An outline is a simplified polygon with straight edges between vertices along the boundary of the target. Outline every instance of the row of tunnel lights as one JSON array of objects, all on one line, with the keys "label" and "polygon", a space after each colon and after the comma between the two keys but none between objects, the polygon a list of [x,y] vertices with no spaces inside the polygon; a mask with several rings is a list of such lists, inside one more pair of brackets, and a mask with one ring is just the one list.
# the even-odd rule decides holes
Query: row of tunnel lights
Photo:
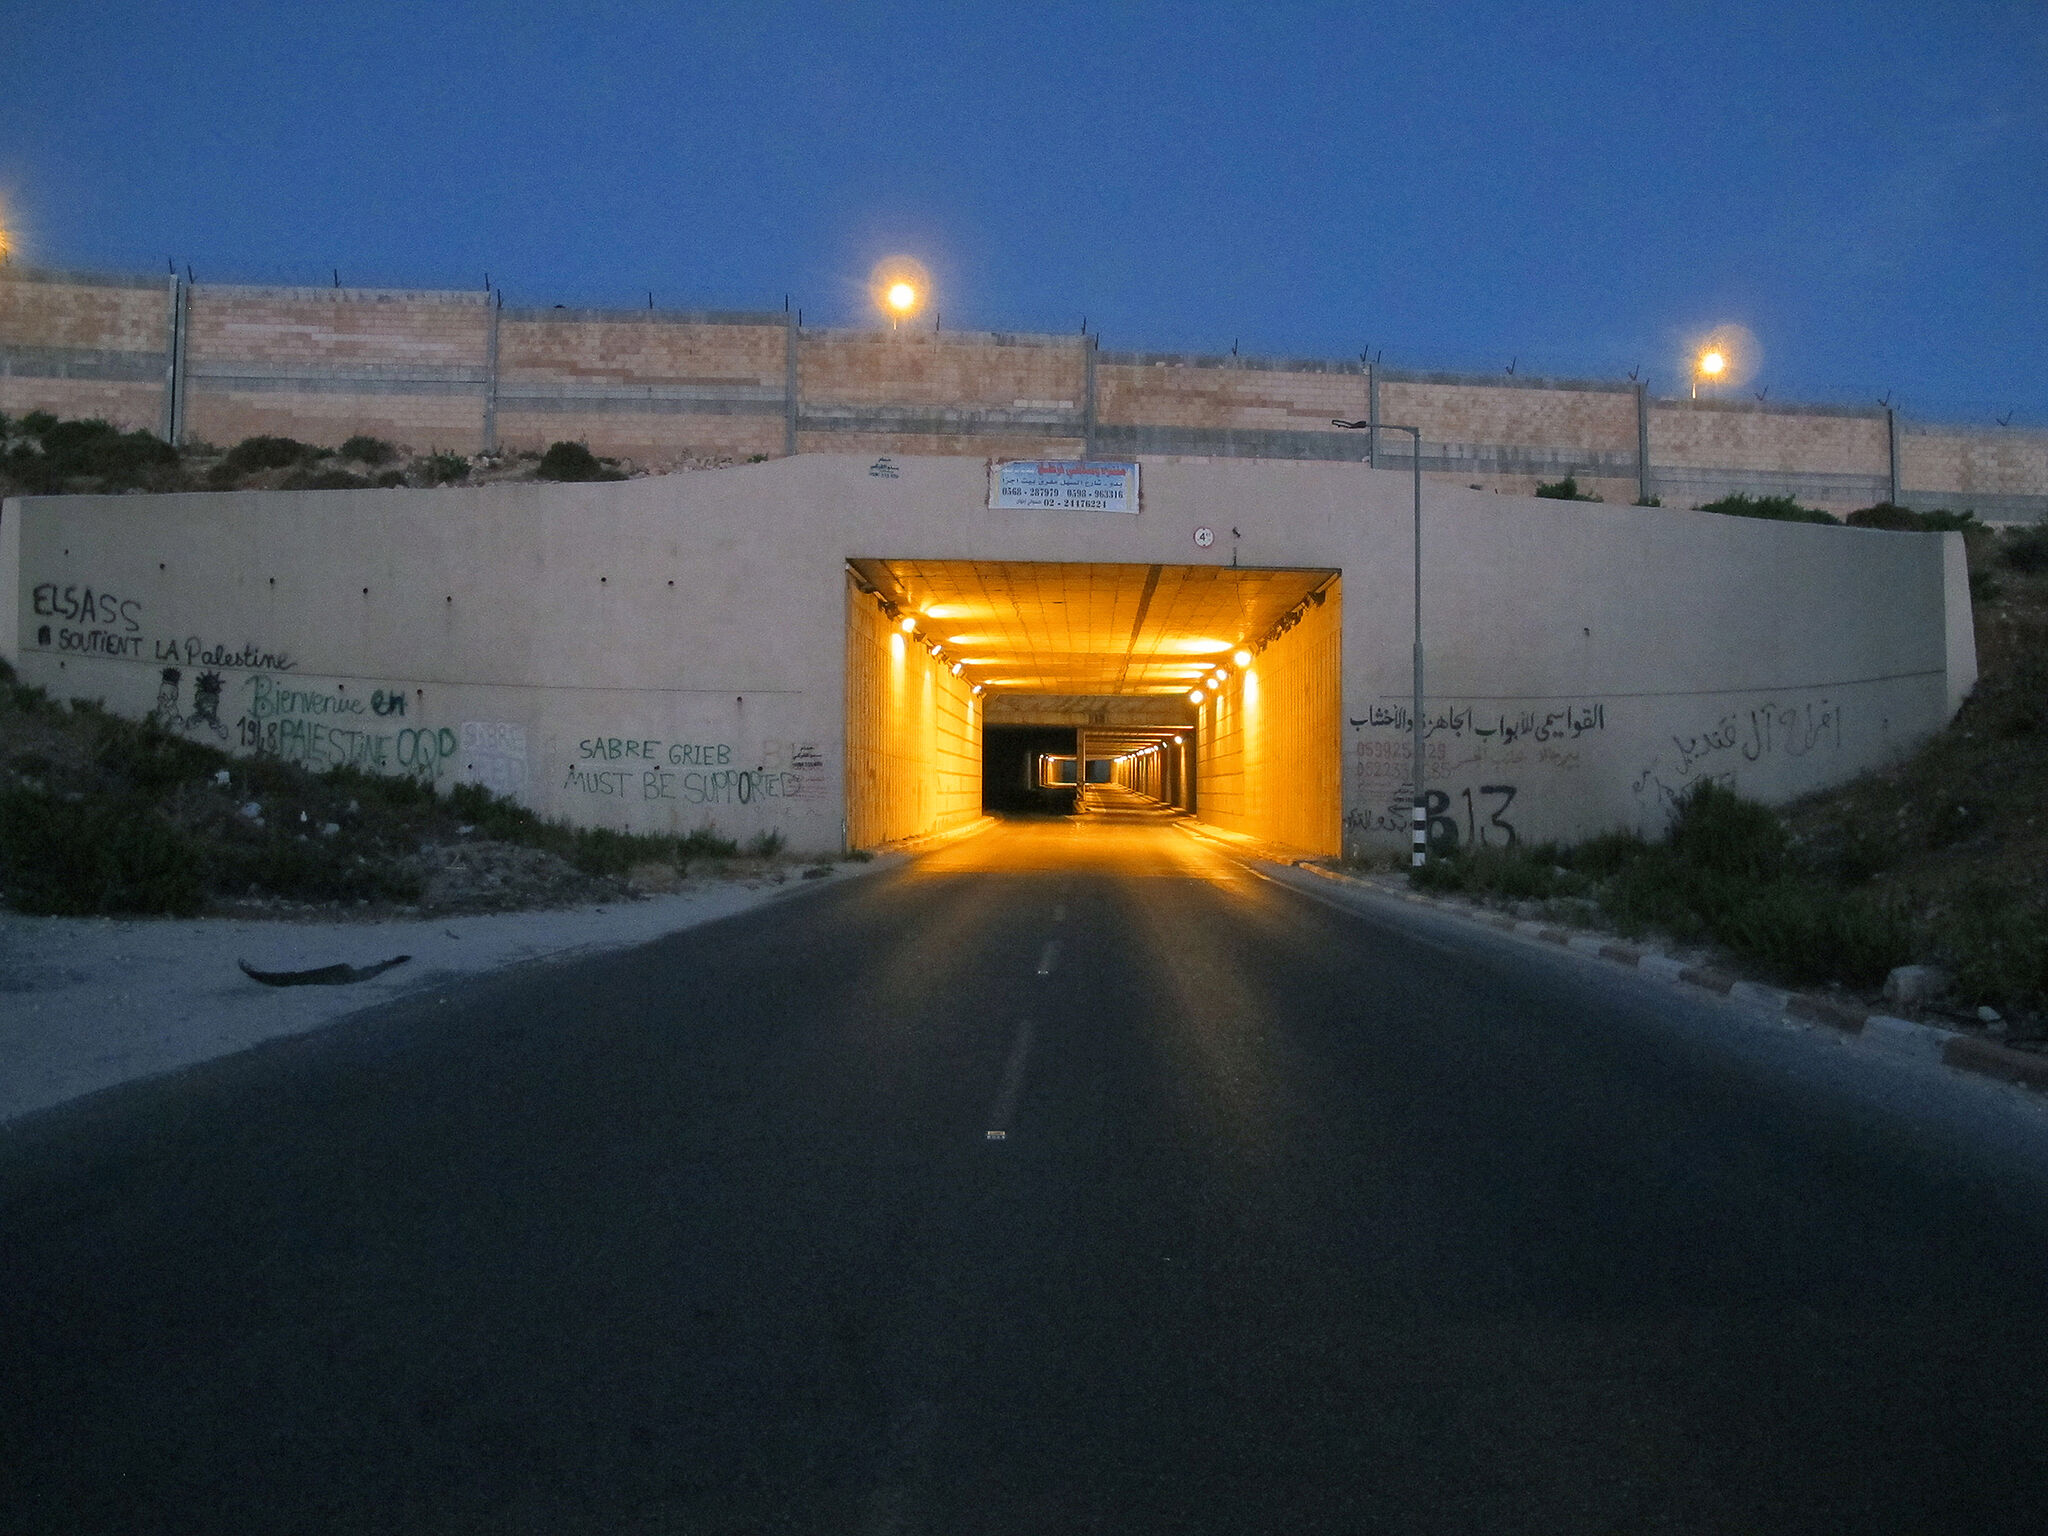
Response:
[{"label": "row of tunnel lights", "polygon": [[[939,643],[927,639],[920,627],[920,615],[901,610],[898,606],[877,594],[877,603],[887,617],[892,619],[901,633],[923,644],[929,655],[948,666],[948,670],[957,677],[964,674],[964,663],[956,658],[948,661],[947,654]],[[972,685],[972,693],[978,697],[986,691],[983,684],[977,682]]]},{"label": "row of tunnel lights", "polygon": [[[878,607],[892,619],[900,632],[923,644],[929,655],[948,666],[948,670],[955,676],[963,675],[965,665],[958,659],[948,660],[943,646],[934,641],[927,640],[920,626],[920,615],[902,610],[877,594]],[[1202,685],[1189,690],[1188,699],[1198,705],[1205,701],[1210,691],[1219,692],[1230,674],[1228,669],[1216,665],[1205,675]],[[1238,648],[1232,659],[1239,669],[1249,668],[1254,658],[1251,650]],[[977,682],[972,685],[972,693],[978,696],[986,692],[983,684]]]}]

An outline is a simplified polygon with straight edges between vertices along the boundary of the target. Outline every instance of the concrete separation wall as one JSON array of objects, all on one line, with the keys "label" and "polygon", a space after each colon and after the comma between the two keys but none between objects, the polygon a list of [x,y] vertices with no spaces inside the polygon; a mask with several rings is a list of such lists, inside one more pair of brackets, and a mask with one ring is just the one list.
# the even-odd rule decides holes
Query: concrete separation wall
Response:
[{"label": "concrete separation wall", "polygon": [[[1140,514],[990,510],[980,461],[807,454],[750,466],[608,484],[467,489],[30,498],[0,510],[0,640],[27,680],[235,750],[494,786],[553,816],[643,830],[781,831],[799,851],[839,847],[847,812],[847,559],[852,557],[1228,565],[1234,551],[1195,545],[1196,527],[1230,527],[1243,565],[1341,570],[1343,834],[1348,845],[1400,846],[1409,831],[1410,485],[1402,473],[1320,462],[1147,460]],[[1659,830],[1674,796],[1704,777],[1777,801],[1892,761],[1945,722],[1976,676],[1959,537],[1758,522],[1676,510],[1566,504],[1436,487],[1425,498],[1428,804],[1437,825],[1464,840],[1575,838],[1617,825]]]},{"label": "concrete separation wall", "polygon": [[[1325,360],[1102,351],[1092,336],[803,328],[794,313],[502,308],[492,292],[251,287],[0,268],[0,413],[44,409],[225,444],[262,432],[333,445],[358,431],[427,449],[538,448],[563,438],[656,466],[702,455],[743,459],[806,452],[996,455],[1163,455],[1349,461],[1372,457],[1371,434],[1333,429],[1335,416],[1420,425],[1425,472],[1439,481],[1520,496],[1568,474],[1609,502],[1630,503],[1646,492],[1688,508],[1730,493],[1786,495],[1839,512],[1889,499],[1918,507],[1972,508],[1989,520],[2032,521],[2048,517],[2048,432],[1903,423],[1881,407],[1842,408],[1726,399],[1655,399],[1628,381],[1436,374]],[[1381,435],[1379,467],[1407,468],[1406,438]]]}]

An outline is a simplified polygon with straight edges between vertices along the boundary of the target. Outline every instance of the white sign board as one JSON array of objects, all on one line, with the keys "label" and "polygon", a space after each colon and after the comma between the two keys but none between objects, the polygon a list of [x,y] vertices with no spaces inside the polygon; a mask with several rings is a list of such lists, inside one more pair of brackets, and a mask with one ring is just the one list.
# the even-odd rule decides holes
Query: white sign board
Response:
[{"label": "white sign board", "polygon": [[1139,511],[1139,466],[1136,462],[1042,460],[997,461],[990,470],[990,509],[1099,511],[1135,514]]}]

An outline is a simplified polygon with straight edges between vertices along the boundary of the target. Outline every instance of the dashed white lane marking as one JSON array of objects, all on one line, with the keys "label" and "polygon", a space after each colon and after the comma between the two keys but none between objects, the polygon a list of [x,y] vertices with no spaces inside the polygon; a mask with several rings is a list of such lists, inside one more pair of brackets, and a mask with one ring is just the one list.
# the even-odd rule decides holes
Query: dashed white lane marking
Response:
[{"label": "dashed white lane marking", "polygon": [[1035,973],[1040,976],[1045,976],[1050,974],[1058,956],[1060,948],[1060,940],[1055,939],[1047,941],[1040,955]]},{"label": "dashed white lane marking", "polygon": [[1024,1077],[1028,1057],[1035,1035],[1035,1024],[1027,1019],[1020,1022],[987,1123],[986,1139],[992,1141],[1006,1140],[1014,1116]]}]

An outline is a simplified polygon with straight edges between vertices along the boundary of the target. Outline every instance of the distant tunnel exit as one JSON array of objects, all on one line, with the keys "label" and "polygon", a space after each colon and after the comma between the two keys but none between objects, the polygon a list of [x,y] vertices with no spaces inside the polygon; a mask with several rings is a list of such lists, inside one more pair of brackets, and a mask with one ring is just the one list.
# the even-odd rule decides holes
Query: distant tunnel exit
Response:
[{"label": "distant tunnel exit", "polygon": [[1070,813],[1082,783],[1113,784],[1225,827],[1311,853],[1334,854],[1341,844],[1341,577],[1330,569],[875,559],[847,562],[847,842],[858,848],[945,830],[981,814]]}]

